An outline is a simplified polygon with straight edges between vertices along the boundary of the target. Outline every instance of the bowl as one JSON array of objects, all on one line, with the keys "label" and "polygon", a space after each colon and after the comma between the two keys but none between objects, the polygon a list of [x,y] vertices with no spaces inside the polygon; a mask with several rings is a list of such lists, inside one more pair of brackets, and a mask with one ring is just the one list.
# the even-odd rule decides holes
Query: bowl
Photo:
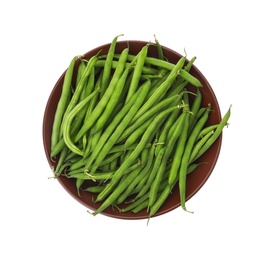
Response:
[{"label": "bowl", "polygon": [[[222,139],[222,135],[220,135],[213,145],[197,160],[203,162],[207,162],[207,164],[202,164],[193,172],[187,176],[186,196],[186,200],[188,200],[194,196],[203,186],[211,174],[217,162],[221,147]],[[43,120],[43,144],[47,160],[51,168],[55,167],[57,162],[50,159],[50,145],[53,119],[60,96],[62,88],[64,76],[66,71],[64,71],[53,88],[46,105]],[[202,105],[204,106],[210,103],[212,108],[207,124],[217,124],[221,119],[221,114],[219,105],[216,97],[214,91],[205,77],[197,67],[194,64],[189,72],[198,79],[202,83],[201,92],[203,97],[202,100]],[[93,211],[99,207],[100,203],[93,202],[95,194],[81,191],[80,196],[78,195],[74,180],[60,175],[57,179],[63,188],[76,200],[88,209]],[[145,219],[149,217],[146,209],[138,213],[127,212],[123,213],[111,207],[109,207],[100,214],[111,217],[121,219]],[[180,207],[180,201],[178,188],[176,187],[159,210],[153,217],[159,216]],[[130,54],[136,54],[149,42],[134,40],[130,40],[126,41],[118,41],[116,47],[116,52],[119,53],[128,46],[130,50]],[[162,46],[166,59],[172,63],[176,63],[183,55],[167,47]],[[108,43],[93,49],[84,54],[84,58],[89,58],[95,55],[101,50],[101,54],[107,54],[111,43]],[[158,53],[156,45],[151,44],[148,51],[148,56],[153,57],[157,57]],[[195,87],[189,85],[186,87],[190,90],[194,91]]]}]

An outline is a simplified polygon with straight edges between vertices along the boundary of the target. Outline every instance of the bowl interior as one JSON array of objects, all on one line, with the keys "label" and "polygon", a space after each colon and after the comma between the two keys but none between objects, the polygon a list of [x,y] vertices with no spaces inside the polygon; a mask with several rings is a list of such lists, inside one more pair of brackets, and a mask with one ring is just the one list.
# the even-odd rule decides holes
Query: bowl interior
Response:
[{"label": "bowl interior", "polygon": [[[222,134],[220,136],[207,152],[198,159],[199,162],[207,162],[207,164],[200,165],[195,171],[188,175],[187,180],[187,190],[186,201],[195,195],[208,179],[214,168],[218,158],[221,146],[222,138]],[[63,72],[52,90],[45,109],[43,121],[43,140],[44,148],[48,163],[51,167],[55,167],[57,162],[50,159],[50,144],[53,120],[59,98],[60,98],[65,72]],[[212,106],[212,110],[207,124],[213,124],[218,123],[221,119],[221,114],[218,102],[214,93],[210,85],[202,73],[201,73],[194,64],[190,71],[191,74],[199,79],[202,84],[201,91],[203,98],[202,105],[206,107],[209,102]],[[93,200],[95,194],[81,191],[80,196],[78,196],[74,179],[69,179],[61,175],[58,179],[59,182],[71,196],[84,206],[93,211],[99,207],[100,203],[94,203]],[[158,216],[168,212],[180,206],[180,201],[178,187],[175,187],[172,193],[165,202],[164,204],[154,216]],[[101,213],[105,215],[116,218],[125,219],[143,219],[148,217],[148,213],[144,210],[138,214],[130,213],[132,212],[121,213],[111,207],[109,207]],[[129,47],[130,53],[136,55],[147,42],[141,41],[117,41],[116,52],[120,53],[124,48]],[[175,63],[183,56],[178,53],[168,48],[163,46],[165,56],[169,62]],[[107,54],[110,44],[105,44],[94,49],[84,54],[84,58],[89,58],[96,54],[101,50],[101,54]],[[155,45],[151,45],[148,52],[148,56],[153,57],[157,57],[157,49]],[[188,89],[195,92],[195,87],[188,85]]]}]

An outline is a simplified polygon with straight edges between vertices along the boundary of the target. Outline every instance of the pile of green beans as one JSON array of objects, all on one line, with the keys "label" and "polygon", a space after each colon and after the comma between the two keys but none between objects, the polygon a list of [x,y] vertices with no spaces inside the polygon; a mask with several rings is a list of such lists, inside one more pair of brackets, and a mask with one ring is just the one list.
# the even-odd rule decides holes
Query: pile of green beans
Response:
[{"label": "pile of green beans", "polygon": [[[201,163],[196,160],[211,147],[227,124],[230,116],[230,108],[219,123],[207,126],[210,112],[212,108],[210,104],[202,106],[201,82],[189,73],[195,57],[188,61],[186,55],[179,59],[175,65],[164,59],[163,49],[155,37],[155,42],[158,52],[158,58],[148,57],[148,50],[152,43],[145,45],[137,55],[130,54],[128,47],[119,53],[115,53],[118,35],[113,40],[106,55],[99,53],[87,60],[82,56],[75,56],[71,61],[65,73],[63,87],[54,118],[51,140],[51,159],[57,161],[54,171],[55,177],[64,176],[75,179],[78,195],[80,191],[95,193],[95,202],[100,202],[100,206],[91,214],[97,215],[110,206],[115,206],[121,213],[130,211],[137,213],[147,208],[149,217],[153,216],[163,204],[175,186],[179,187],[181,207],[186,211],[186,176],[195,170]],[[195,91],[190,91],[186,88],[188,84],[195,86]]]}]

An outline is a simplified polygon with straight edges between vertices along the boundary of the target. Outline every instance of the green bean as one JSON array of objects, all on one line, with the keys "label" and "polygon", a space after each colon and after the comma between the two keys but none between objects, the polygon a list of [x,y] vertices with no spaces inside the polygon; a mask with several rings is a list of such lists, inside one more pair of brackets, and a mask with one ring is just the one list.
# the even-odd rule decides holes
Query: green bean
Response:
[{"label": "green bean", "polygon": [[78,195],[79,197],[80,195],[80,189],[82,185],[84,182],[84,180],[82,179],[77,178],[75,182]]},{"label": "green bean", "polygon": [[194,86],[197,87],[202,87],[202,83],[195,77],[190,74],[190,73],[185,70],[181,69],[180,73],[180,77],[181,77],[190,83]]},{"label": "green bean", "polygon": [[[164,139],[168,140],[172,137],[174,133],[176,128],[176,124],[174,123],[173,123],[168,130],[168,132],[162,134],[166,135],[164,137]],[[179,108],[182,108],[180,109],[179,109],[179,113],[175,119],[175,120],[180,119],[178,118],[182,115],[180,114],[182,109],[182,111],[187,110],[188,110],[187,104],[184,104],[183,99],[181,104],[179,104]]]},{"label": "green bean", "polygon": [[[136,99],[135,103],[130,109],[116,128],[116,129],[113,133],[108,139],[103,147],[99,153],[98,153],[94,163],[96,165],[100,163],[112,147],[116,142],[122,133],[128,125],[134,115],[138,110],[142,104],[149,90],[151,83],[150,81],[147,81],[140,87],[141,91],[140,95],[138,99]],[[91,162],[86,165],[86,169],[84,170],[89,170],[90,165]],[[90,169],[90,171],[94,171],[94,170],[96,166]],[[112,124],[109,126],[112,127]]]},{"label": "green bean", "polygon": [[58,103],[55,114],[52,128],[51,143],[51,154],[52,154],[51,158],[53,158],[54,157],[53,152],[55,145],[59,142],[60,134],[60,129],[63,117],[67,106],[69,101],[71,89],[71,85],[73,74],[75,64],[78,57],[76,55],[71,61],[65,73],[64,78],[61,95],[59,100]]},{"label": "green bean", "polygon": [[[97,103],[99,98],[97,94],[91,101],[86,112],[85,118],[84,119],[84,123],[89,120],[89,119],[91,116],[92,111],[93,111]],[[103,71],[101,71],[99,76],[97,80],[96,79],[94,89],[101,89],[102,85],[102,77]]]},{"label": "green bean", "polygon": [[[116,85],[111,95],[110,99],[107,103],[105,108],[103,112],[96,122],[96,123],[93,127],[93,133],[94,133],[100,130],[104,125],[108,119],[113,110],[117,104],[117,102],[120,96],[126,81],[130,69],[129,65],[124,71],[119,79],[117,80]],[[127,48],[122,51],[119,62],[122,68],[124,68],[129,49]],[[116,67],[119,68],[119,67],[120,66]]]},{"label": "green bean", "polygon": [[203,138],[206,134],[215,130],[218,126],[218,124],[212,124],[214,125],[210,125],[203,128],[200,132],[197,138],[196,137],[196,141],[197,141]]},{"label": "green bean", "polygon": [[209,132],[200,139],[194,146],[190,156],[189,163],[193,162],[193,160],[196,155],[200,149],[206,142],[211,136],[212,135],[214,134],[214,130],[213,130]]},{"label": "green bean", "polygon": [[113,187],[112,184],[117,182],[121,177],[124,173],[127,168],[137,159],[139,155],[151,138],[151,137],[157,128],[158,127],[162,124],[166,116],[170,113],[175,109],[177,109],[177,107],[172,107],[160,113],[155,119],[152,123],[147,129],[143,135],[141,140],[133,151],[128,158],[128,159],[123,162],[115,173],[111,181],[110,185],[106,187],[103,192],[99,194],[97,200],[101,200],[104,199],[107,194],[111,192]]},{"label": "green bean", "polygon": [[[118,138],[127,126],[129,121],[131,120],[132,116],[142,103],[143,99],[148,91],[149,90],[150,82],[146,82],[132,97],[114,119],[112,123],[106,129],[99,140],[98,144],[95,148],[90,157],[85,167],[85,170],[89,170],[90,167],[93,163],[95,159],[96,160],[94,164],[97,165],[97,161],[99,163],[103,160]],[[137,99],[139,95],[142,96],[138,99]]]},{"label": "green bean", "polygon": [[[124,149],[127,150],[128,150],[128,147],[132,146],[142,135],[146,130],[153,120],[155,119],[156,115],[153,115],[152,117],[147,120],[141,125],[131,133],[129,133],[129,136],[125,136],[126,140],[124,140]],[[128,135],[128,132],[127,133]]]},{"label": "green bean", "polygon": [[137,212],[139,211],[139,207],[143,207],[142,208],[141,210],[147,207],[148,203],[148,201],[149,193],[146,193],[145,195],[136,200],[133,200],[133,203],[132,203],[128,206],[124,208],[121,209],[121,212],[126,212],[131,211],[136,209],[136,213]]},{"label": "green bean", "polygon": [[[167,183],[162,183],[160,188],[159,191],[156,202],[154,203],[150,209],[149,215],[149,219],[150,218],[157,213],[159,209],[164,203],[170,194],[175,185],[179,179],[179,177],[178,175],[176,179],[171,186]],[[187,174],[189,174],[193,172],[199,165],[204,164],[202,163],[193,163],[195,164],[190,164],[187,169]],[[148,206],[148,202],[147,200],[147,204]],[[135,212],[137,212],[136,209]]]},{"label": "green bean", "polygon": [[[98,172],[92,173],[88,172],[84,172],[83,168],[72,171],[70,171],[65,175],[69,178],[74,178],[84,180],[88,180],[99,181],[101,180],[105,182],[106,181],[112,178],[115,172],[116,171]],[[126,175],[135,170],[141,167],[140,166],[139,164],[132,164],[124,173],[124,175]]]},{"label": "green bean", "polygon": [[150,150],[146,148],[145,147],[141,153],[140,161],[141,159],[140,163],[143,164],[147,162],[149,151]]},{"label": "green bean", "polygon": [[[150,208],[149,218],[153,216],[155,214],[165,201],[171,192],[172,188],[168,185],[168,180],[164,180],[160,185],[158,193],[157,200],[154,205]],[[130,205],[125,208],[121,209],[121,212],[125,212],[132,211],[133,213],[137,213],[144,209],[148,207],[149,199],[149,192],[143,195],[143,196],[136,200],[134,199]],[[188,174],[194,171],[199,165],[204,164],[202,163],[197,163],[189,165],[188,170]]]},{"label": "green bean", "polygon": [[182,67],[183,66],[186,59],[185,57],[182,57],[177,63],[174,67],[170,74],[169,74],[167,78],[153,93],[146,102],[139,110],[135,116],[132,121],[134,122],[135,121],[146,111],[150,108],[166,93],[173,82],[177,76]]},{"label": "green bean", "polygon": [[116,173],[116,176],[114,176],[115,178],[118,176],[120,176],[121,172],[125,170],[128,166],[129,163],[133,160],[135,160],[140,153],[144,148],[147,143],[148,143],[155,133],[155,131],[159,128],[166,118],[166,116],[176,109],[178,109],[178,107],[177,106],[173,106],[161,112],[152,122],[142,136],[141,140],[140,141],[135,149],[126,162],[122,165],[121,166]]},{"label": "green bean", "polygon": [[[145,61],[147,65],[148,64],[153,65],[159,67],[169,70],[171,70],[173,69],[175,65],[169,62],[155,58],[151,57],[147,57]],[[190,74],[187,70],[181,68],[180,75],[180,77],[191,83],[193,86],[200,87],[202,86],[201,82],[195,77]]]},{"label": "green bean", "polygon": [[80,158],[80,159],[70,165],[69,170],[70,171],[71,171],[79,169],[85,165],[85,163],[83,157]]},{"label": "green bean", "polygon": [[56,177],[60,176],[61,172],[62,172],[62,168],[61,168],[63,164],[65,161],[67,154],[68,156],[69,149],[68,151],[67,147],[64,147],[64,148],[61,153],[59,157],[58,162],[56,166],[55,172],[54,173]]},{"label": "green bean", "polygon": [[163,68],[167,70],[168,70],[172,71],[175,66],[176,65],[167,61],[152,57],[148,57],[145,59],[145,63],[151,65],[155,66],[159,68]]},{"label": "green bean", "polygon": [[[112,161],[110,163],[110,170],[112,171],[116,171],[118,167],[119,157],[116,158]],[[121,155],[122,153],[123,152],[119,153],[117,153]]]},{"label": "green bean", "polygon": [[[144,73],[144,75],[146,74],[151,75],[160,73],[158,69],[151,68],[153,67],[143,66],[142,71],[142,76]],[[106,60],[99,60],[99,58],[95,65],[96,68],[100,68],[104,67],[104,66],[106,62]],[[112,69],[116,69],[116,68],[118,65],[118,61],[114,60],[113,60],[111,65],[112,67]],[[130,65],[130,62],[126,62],[126,66]],[[120,55],[117,56],[120,57],[121,53]]]},{"label": "green bean", "polygon": [[208,164],[205,162],[202,162],[198,163],[190,163],[188,166],[187,170],[187,174],[192,173],[194,171],[195,171],[196,168],[203,164]]},{"label": "green bean", "polygon": [[135,198],[135,199],[139,199],[140,198],[150,189],[152,184],[158,173],[158,168],[159,170],[161,163],[162,165],[162,160],[165,150],[163,147],[159,152],[155,159],[154,163],[146,183],[145,184],[145,185],[140,191]]},{"label": "green bean", "polygon": [[155,90],[167,79],[170,73],[170,71],[165,72],[167,71],[165,71],[157,70],[157,72],[153,74],[160,75],[161,75],[161,77],[153,81],[151,85],[151,91],[149,96],[148,97],[152,96],[151,95],[154,91]]},{"label": "green bean", "polygon": [[138,86],[142,71],[142,69],[144,65],[145,59],[147,55],[149,45],[148,44],[144,46],[139,53],[136,63],[134,67],[134,70],[132,79],[127,95],[127,96],[125,101],[126,103],[136,90]]},{"label": "green bean", "polygon": [[98,165],[101,166],[105,164],[109,164],[120,157],[123,153],[123,151],[121,151],[119,152],[110,154],[109,156],[105,156],[107,157]]},{"label": "green bean", "polygon": [[[90,101],[76,114],[74,122],[71,128],[71,135],[75,135],[75,134],[83,122],[83,121],[87,119],[85,118],[87,114],[89,107],[91,103],[91,98]],[[93,66],[91,73],[89,74],[87,82],[84,87],[81,93],[79,100],[79,102],[83,101],[85,98],[93,92],[95,86],[94,82],[95,80],[95,69]],[[86,146],[87,139],[86,136],[83,136],[82,143],[82,148],[83,150]],[[99,93],[99,91],[97,94],[92,97],[92,99],[95,99]],[[97,87],[95,88],[96,90],[97,88]]]},{"label": "green bean", "polygon": [[109,48],[105,62],[102,76],[102,80],[101,97],[106,90],[108,86],[111,72],[112,67],[112,63],[114,54],[117,41],[117,39],[121,36],[123,36],[123,34],[116,36],[112,41]]},{"label": "green bean", "polygon": [[189,116],[190,116],[188,112],[182,112],[187,114],[186,115],[186,116],[184,124],[184,128],[179,138],[178,143],[176,147],[172,164],[169,176],[169,185],[172,186],[175,181],[177,177],[178,172],[180,165],[182,156],[184,152],[185,147],[188,134],[189,122]]},{"label": "green bean", "polygon": [[196,57],[193,57],[187,64],[184,68],[185,71],[189,72],[193,64],[196,59]]},{"label": "green bean", "polygon": [[231,105],[230,107],[220,122],[216,128],[215,132],[214,133],[207,141],[199,151],[196,156],[195,156],[193,160],[195,160],[197,159],[210,148],[210,147],[217,139],[220,135],[223,129],[227,124],[231,114]]},{"label": "green bean", "polygon": [[90,94],[93,92],[95,85],[95,78],[96,72],[95,67],[93,67],[91,72],[88,77],[87,84],[85,86],[81,95],[81,101],[85,98]]},{"label": "green bean", "polygon": [[[129,72],[132,66],[128,66],[124,71],[120,78],[117,82],[116,87],[113,92],[102,114],[98,119],[96,123],[92,128],[91,130],[92,140],[92,147],[96,147],[100,137],[102,133],[102,129],[112,113],[118,103],[118,101],[125,86],[125,83]],[[122,51],[119,61],[120,66],[121,66],[126,63],[126,59],[129,51],[128,47]]]},{"label": "green bean", "polygon": [[[80,158],[75,160],[75,162],[72,162],[68,170],[71,171],[78,169],[79,169],[85,166],[86,162],[87,161],[83,159],[83,157]],[[124,151],[122,150],[120,151],[119,151],[109,154],[110,155],[106,157],[99,165],[99,166],[103,166],[101,165],[109,163],[114,160],[121,155]]]},{"label": "green bean", "polygon": [[184,112],[178,119],[175,123],[175,130],[173,134],[170,139],[164,147],[165,148],[161,148],[165,150],[162,161],[155,178],[151,185],[150,189],[149,204],[149,208],[155,203],[159,187],[163,177],[164,172],[165,174],[167,162],[175,146],[177,140],[181,134],[182,133],[185,121],[187,115]]},{"label": "green bean", "polygon": [[94,95],[96,95],[99,90],[96,90],[92,93],[86,98],[72,109],[67,116],[65,120],[65,127],[63,130],[63,136],[65,143],[71,151],[82,156],[84,152],[77,148],[77,146],[75,146],[71,139],[70,134],[71,123],[73,119],[86,104],[92,99]]},{"label": "green bean", "polygon": [[[119,68],[117,67],[116,71],[115,71],[116,75],[113,75],[112,79],[104,94],[95,108],[92,112],[90,116],[90,120],[86,121],[77,134],[74,140],[76,142],[94,125],[96,121],[101,115],[106,106],[106,105],[110,99],[111,96],[116,86],[117,81],[119,80],[120,76],[123,72],[124,68],[124,64]],[[118,73],[116,73],[117,70]]]},{"label": "green bean", "polygon": [[175,102],[175,103],[180,101],[181,95],[176,95],[169,98],[164,99],[160,102],[151,108],[138,118],[137,121],[136,121],[126,129],[119,139],[118,142],[120,142],[123,140],[132,133],[133,133],[134,130],[141,126],[155,114],[161,111],[167,107]]},{"label": "green bean", "polygon": [[[126,211],[128,211],[130,207],[130,211],[131,209],[133,213],[137,213],[147,208],[147,211],[150,211],[149,204],[149,202],[150,192],[148,192],[145,194],[139,199],[133,202],[134,205],[130,205],[127,210],[127,208],[126,207]],[[165,189],[166,185],[168,186],[167,178],[163,178],[165,179],[160,184],[158,191],[158,194],[160,193]],[[157,196],[158,197],[159,195],[157,195]]]},{"label": "green bean", "polygon": [[[181,110],[176,110],[172,112],[172,113],[168,118],[164,125],[164,126],[156,143],[157,143],[155,150],[155,154],[157,154],[161,148],[162,143],[163,145],[166,144],[166,140],[169,140],[172,133],[168,138],[168,134],[171,128],[173,128],[173,131],[174,133],[175,125],[174,123],[179,116],[181,112]],[[181,106],[180,104],[177,105]]]},{"label": "green bean", "polygon": [[154,37],[158,53],[158,59],[163,60],[164,60],[164,53],[161,45],[155,35],[154,36]]},{"label": "green bean", "polygon": [[191,130],[194,126],[195,120],[197,113],[199,110],[201,105],[202,99],[202,94],[200,90],[198,88],[197,91],[196,96],[193,102],[192,106],[190,110],[191,111],[189,131],[191,131]]},{"label": "green bean", "polygon": [[79,100],[80,95],[84,87],[85,83],[87,80],[89,75],[92,71],[95,63],[97,59],[98,54],[94,56],[90,58],[90,59],[88,62],[83,74],[74,92],[69,104],[68,105],[64,115],[62,125],[62,129],[64,129],[64,121],[68,114],[75,106]]},{"label": "green bean", "polygon": [[[129,185],[120,195],[117,199],[116,204],[120,204],[124,202],[129,195],[131,194],[134,189],[134,188],[144,177],[148,172],[152,164],[154,155],[154,148],[150,148],[150,151],[148,156],[147,154],[145,159],[142,159],[142,163],[144,164],[144,167],[143,167],[138,175]],[[142,155],[144,151],[147,151],[147,149],[144,149],[142,153]]]},{"label": "green bean", "polygon": [[[91,72],[93,68],[94,63],[96,62],[97,56],[98,54],[90,58],[88,62],[85,70],[82,77],[77,86],[71,100],[67,107],[62,120],[61,129],[60,129],[62,134],[64,127],[64,122],[66,117],[69,112],[70,111],[71,111],[78,101],[83,88],[88,76]],[[55,157],[63,148],[66,145],[64,141],[64,138],[62,137],[55,146],[53,150],[51,150],[51,158]],[[75,133],[77,130],[79,126],[76,122],[72,128],[72,132]]]},{"label": "green bean", "polygon": [[94,193],[98,193],[102,191],[103,190],[105,186],[101,185],[97,185],[99,186],[90,186],[85,189],[83,189],[83,191],[88,192]]},{"label": "green bean", "polygon": [[199,121],[197,123],[194,128],[190,134],[186,143],[186,145],[181,161],[181,163],[179,171],[179,189],[181,205],[184,210],[187,211],[185,204],[186,196],[186,180],[187,168],[189,164],[190,155],[194,145],[196,139],[199,133],[207,121],[211,108],[209,103],[209,105],[206,111]]},{"label": "green bean", "polygon": [[98,173],[98,172],[93,175],[89,174],[91,173],[86,173],[82,170],[84,169],[80,169],[80,171],[76,172],[69,172],[67,175],[68,178],[73,178],[83,180],[91,180],[95,182],[98,180],[106,180],[111,179],[114,172],[104,172]]},{"label": "green bean", "polygon": [[140,200],[142,199],[138,200],[138,204],[137,202],[135,203],[137,204],[131,211],[136,214],[143,210],[147,207],[149,199],[145,197],[149,197],[148,196],[144,196],[145,200],[141,200],[143,201]]},{"label": "green bean", "polygon": [[76,87],[79,83],[79,81],[80,81],[85,70],[86,66],[85,61],[84,63],[81,59],[80,65],[79,63],[76,79]]},{"label": "green bean", "polygon": [[194,119],[192,121],[191,119],[191,124],[190,128],[192,128],[189,130],[193,130],[192,129],[198,120],[202,117],[206,110],[206,107],[200,107],[196,114]]},{"label": "green bean", "polygon": [[[190,110],[190,106],[191,106],[189,99],[189,93],[190,92],[186,91],[186,87],[183,92],[184,93],[183,96],[183,102],[184,104],[187,108],[187,110]],[[192,113],[190,113],[190,118],[192,115]],[[190,119],[189,120],[190,122]]]},{"label": "green bean", "polygon": [[[95,107],[98,101],[99,94],[96,94],[92,99],[89,104],[88,106],[84,120],[84,123],[91,119],[90,118],[91,114]],[[93,146],[93,142],[92,138],[88,138],[88,136],[91,134],[89,133],[85,133],[82,137],[87,139],[86,146],[84,150],[84,154],[83,156],[85,160],[90,153]],[[101,72],[98,79],[97,80],[95,84],[95,89],[101,88],[102,82],[102,73],[104,72]]]},{"label": "green bean", "polygon": [[[110,149],[109,153],[114,153],[122,151],[125,151],[124,144],[120,144],[122,145],[115,145]],[[134,150],[138,144],[134,144],[129,147],[128,148],[127,150]],[[149,148],[153,145],[151,143],[147,143],[145,146],[145,148]]]},{"label": "green bean", "polygon": [[[104,210],[109,206],[113,204],[118,197],[128,186],[136,177],[140,171],[139,167],[127,175],[127,176],[124,180],[124,181],[119,184],[113,191],[106,200],[102,203],[98,209],[97,209],[92,213],[94,216],[98,214]],[[96,200],[97,202],[98,200],[99,194]],[[100,195],[103,191],[100,193],[99,193]],[[140,167],[141,169],[142,167],[142,166]]]}]

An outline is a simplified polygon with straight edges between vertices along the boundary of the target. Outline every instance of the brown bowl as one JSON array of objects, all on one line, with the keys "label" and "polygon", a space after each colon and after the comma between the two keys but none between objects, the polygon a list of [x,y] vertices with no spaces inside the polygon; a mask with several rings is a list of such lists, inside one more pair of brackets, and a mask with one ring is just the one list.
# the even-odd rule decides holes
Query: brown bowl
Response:
[{"label": "brown bowl", "polygon": [[[208,151],[199,158],[198,161],[207,163],[199,166],[195,171],[188,175],[187,179],[186,196],[186,201],[197,193],[207,180],[211,174],[215,166],[221,149],[222,135],[220,136]],[[61,93],[65,72],[63,72],[52,90],[45,109],[43,121],[43,141],[45,153],[49,164],[52,168],[56,166],[56,162],[51,161],[50,156],[50,145],[52,125],[57,104]],[[191,74],[199,79],[203,86],[201,90],[203,98],[202,105],[206,106],[209,102],[212,106],[212,110],[207,124],[217,124],[221,119],[221,114],[219,105],[216,97],[210,85],[202,73],[193,65],[190,71]],[[70,179],[63,176],[57,178],[59,182],[71,196],[84,206],[93,211],[99,207],[100,203],[94,203],[93,200],[95,194],[81,191],[80,196],[78,196],[74,179]],[[101,213],[107,216],[122,219],[144,219],[149,217],[146,209],[137,214],[130,212],[122,213],[110,207],[105,210]],[[178,188],[176,186],[171,194],[167,199],[164,204],[154,216],[158,216],[164,214],[173,210],[180,206],[180,201]],[[137,54],[148,42],[131,40],[129,41],[117,41],[116,52],[120,53],[124,48],[129,47],[131,54]],[[175,63],[183,56],[178,53],[168,48],[163,46],[164,54],[169,62]],[[98,47],[84,54],[85,59],[97,54],[101,50],[101,54],[105,54],[109,51],[110,43]],[[157,57],[158,52],[155,45],[151,45],[148,52],[148,56]],[[195,91],[195,87],[188,85],[189,90]]]}]

